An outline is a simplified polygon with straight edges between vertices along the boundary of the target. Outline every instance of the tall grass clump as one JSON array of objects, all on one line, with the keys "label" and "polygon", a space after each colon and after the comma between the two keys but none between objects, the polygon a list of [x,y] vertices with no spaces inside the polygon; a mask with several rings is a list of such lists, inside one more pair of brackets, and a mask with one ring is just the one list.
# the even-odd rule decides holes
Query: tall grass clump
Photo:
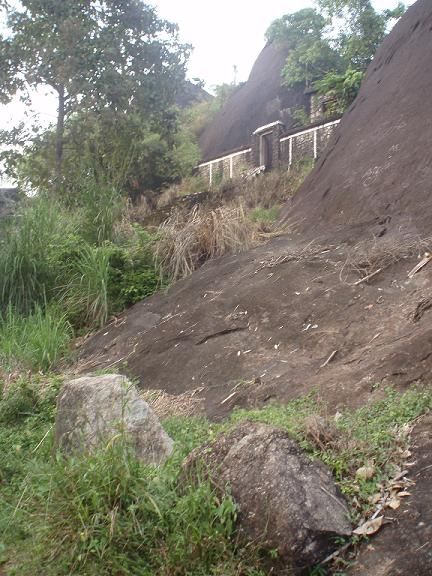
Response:
[{"label": "tall grass clump", "polygon": [[55,284],[57,271],[55,264],[56,254],[59,246],[64,242],[64,238],[74,230],[74,220],[70,216],[66,217],[57,204],[45,197],[30,199],[26,202],[22,211],[13,218],[0,238],[0,308],[4,309],[11,305],[16,312],[29,313],[36,304],[43,304],[49,296]]},{"label": "tall grass clump", "polygon": [[121,218],[124,207],[124,201],[118,189],[114,186],[104,182],[98,182],[93,178],[84,181],[84,184],[79,194],[82,208],[81,233],[84,238],[90,243],[100,245],[107,241],[112,241],[114,232],[115,225]]},{"label": "tall grass clump", "polygon": [[159,240],[156,246],[156,256],[163,273],[172,281],[186,277],[208,260],[230,252],[246,250],[254,244],[255,236],[255,227],[245,213],[242,205],[221,207],[213,210],[195,207],[190,214],[176,211],[159,227]]},{"label": "tall grass clump", "polygon": [[28,497],[35,512],[29,518],[33,539],[28,560],[20,569],[22,574],[41,575],[76,574],[98,576],[117,574],[168,575],[172,574],[205,576],[216,573],[217,567],[229,564],[235,567],[235,550],[230,541],[233,535],[237,509],[230,495],[221,496],[208,480],[196,486],[187,486],[180,490],[177,485],[178,470],[168,465],[160,469],[143,466],[120,440],[94,455],[66,460],[60,456],[47,468],[41,466],[36,486],[28,486]]},{"label": "tall grass clump", "polygon": [[105,246],[98,247],[83,243],[73,264],[65,285],[59,289],[61,296],[61,301],[68,315],[76,326],[100,327],[105,323],[108,317],[110,306],[108,295],[108,287],[110,266],[109,253]]},{"label": "tall grass clump", "polygon": [[50,307],[43,309],[37,305],[31,314],[22,316],[9,307],[4,314],[0,316],[0,365],[7,370],[21,369],[46,372],[54,368],[58,362],[68,354],[70,344],[73,334],[73,330],[64,313],[61,313],[57,307]]}]

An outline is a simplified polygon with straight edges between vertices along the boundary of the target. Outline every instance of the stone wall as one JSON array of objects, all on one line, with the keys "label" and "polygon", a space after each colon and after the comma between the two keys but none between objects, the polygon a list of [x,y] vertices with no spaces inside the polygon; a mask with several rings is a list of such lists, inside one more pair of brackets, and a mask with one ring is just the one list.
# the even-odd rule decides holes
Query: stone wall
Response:
[{"label": "stone wall", "polygon": [[223,180],[231,179],[260,166],[260,140],[263,135],[271,133],[271,145],[272,167],[289,166],[296,163],[309,160],[315,160],[322,154],[328,143],[340,120],[336,120],[282,136],[281,133],[281,126],[275,126],[267,131],[266,127],[257,130],[252,136],[251,148],[244,149],[198,165],[198,172],[211,184],[216,184]]},{"label": "stone wall", "polygon": [[210,184],[218,184],[220,181],[240,176],[241,174],[250,170],[253,165],[251,148],[232,153],[226,156],[203,163],[198,166],[198,173],[204,177]]}]

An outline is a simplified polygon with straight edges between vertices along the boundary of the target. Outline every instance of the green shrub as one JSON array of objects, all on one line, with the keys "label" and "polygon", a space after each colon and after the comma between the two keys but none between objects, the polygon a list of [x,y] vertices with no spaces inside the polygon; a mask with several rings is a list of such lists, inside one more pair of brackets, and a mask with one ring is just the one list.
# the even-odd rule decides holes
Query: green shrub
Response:
[{"label": "green shrub", "polygon": [[43,309],[37,305],[33,312],[26,316],[18,314],[10,306],[0,319],[0,365],[7,369],[18,367],[35,371],[47,371],[53,368],[68,352],[73,333],[71,326],[64,315],[57,308],[49,307]]}]

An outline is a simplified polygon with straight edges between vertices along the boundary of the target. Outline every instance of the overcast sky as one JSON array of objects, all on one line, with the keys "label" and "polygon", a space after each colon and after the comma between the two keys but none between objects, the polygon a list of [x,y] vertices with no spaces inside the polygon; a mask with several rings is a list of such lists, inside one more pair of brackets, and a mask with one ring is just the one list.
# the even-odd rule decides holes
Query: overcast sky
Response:
[{"label": "overcast sky", "polygon": [[[203,78],[208,89],[217,84],[234,81],[233,65],[238,67],[237,81],[246,80],[253,64],[264,44],[264,34],[271,22],[287,13],[314,6],[313,0],[265,0],[261,2],[248,0],[218,0],[214,2],[206,2],[202,0],[152,0],[152,4],[157,7],[159,14],[163,17],[179,24],[182,40],[192,44],[194,49],[189,66],[189,76]],[[379,10],[396,7],[399,0],[372,0],[373,5]]]},{"label": "overcast sky", "polygon": [[[189,78],[197,77],[204,80],[207,89],[211,90],[214,85],[234,81],[234,66],[238,67],[236,81],[246,80],[254,61],[263,47],[265,31],[273,20],[287,13],[296,11],[302,8],[314,6],[313,0],[266,0],[262,3],[249,0],[219,0],[211,2],[200,0],[149,0],[157,9],[161,17],[177,23],[180,27],[181,39],[185,42],[192,44],[194,48],[190,61],[188,74]],[[34,97],[34,110],[45,123],[55,120],[56,109],[54,100],[41,91]],[[23,119],[24,107],[16,101],[6,107],[0,107],[0,128],[13,125]],[[377,9],[393,8],[398,4],[398,0],[372,0]]]}]

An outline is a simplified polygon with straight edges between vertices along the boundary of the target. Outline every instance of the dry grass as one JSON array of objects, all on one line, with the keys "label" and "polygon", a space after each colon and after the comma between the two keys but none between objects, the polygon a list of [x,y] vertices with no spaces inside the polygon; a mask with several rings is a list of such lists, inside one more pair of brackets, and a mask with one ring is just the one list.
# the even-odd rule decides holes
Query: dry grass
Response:
[{"label": "dry grass", "polygon": [[244,180],[239,183],[238,196],[242,198],[247,209],[253,209],[257,207],[268,209],[284,204],[289,198],[293,196],[302,183],[312,167],[312,165],[306,164],[300,166],[294,167],[290,170],[275,170],[261,176],[256,177],[250,180]]},{"label": "dry grass", "polygon": [[430,252],[432,247],[432,238],[426,238],[422,239],[418,237],[409,236],[405,238],[390,236],[388,238],[363,241],[359,243],[348,253],[346,261],[341,272],[341,278],[344,272],[354,271],[358,274],[360,278],[364,278],[378,270],[382,271],[402,260],[416,256],[420,258],[426,251]]},{"label": "dry grass", "polygon": [[163,420],[169,417],[174,416],[189,417],[203,414],[204,410],[204,399],[199,397],[200,389],[190,391],[177,395],[172,395],[160,390],[151,389],[144,391],[141,395],[142,399],[148,403],[159,419]]},{"label": "dry grass", "polygon": [[257,230],[255,225],[247,216],[241,204],[208,210],[201,207],[196,207],[189,213],[175,211],[159,228],[160,238],[156,247],[156,256],[163,274],[173,281],[188,276],[206,261],[231,252],[246,250],[255,244],[257,240]]}]

